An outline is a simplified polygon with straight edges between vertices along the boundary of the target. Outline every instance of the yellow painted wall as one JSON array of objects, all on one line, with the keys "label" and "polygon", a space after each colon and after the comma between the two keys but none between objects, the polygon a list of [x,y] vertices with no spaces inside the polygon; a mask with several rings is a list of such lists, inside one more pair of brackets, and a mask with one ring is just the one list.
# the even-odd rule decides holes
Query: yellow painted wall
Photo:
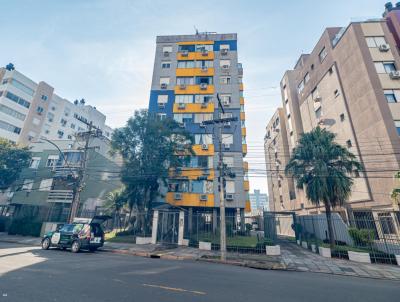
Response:
[{"label": "yellow painted wall", "polygon": [[249,181],[244,181],[243,185],[244,183],[244,191],[249,191],[250,189]]},{"label": "yellow painted wall", "polygon": [[244,102],[244,97],[240,97],[240,105],[244,105],[245,101]]},{"label": "yellow painted wall", "polygon": [[247,132],[246,128],[241,128],[242,136],[246,136]]},{"label": "yellow painted wall", "polygon": [[247,213],[251,212],[251,205],[249,200],[248,199],[245,203],[245,212]]},{"label": "yellow painted wall", "polygon": [[240,114],[240,118],[241,120],[245,120],[245,112],[241,112]]},{"label": "yellow painted wall", "polygon": [[177,68],[176,71],[176,76],[214,76],[214,68],[208,68],[203,70],[202,68]]},{"label": "yellow painted wall", "polygon": [[166,196],[166,200],[169,204],[177,206],[183,206],[204,207],[214,207],[214,195],[212,194],[207,194],[209,200],[205,201],[200,201],[200,195],[202,195],[203,194],[186,193],[182,193],[182,200],[175,200],[174,197],[174,193],[172,192],[168,192]]},{"label": "yellow painted wall", "polygon": [[249,169],[249,165],[248,162],[244,161],[243,164],[243,168],[246,173]]},{"label": "yellow painted wall", "polygon": [[193,103],[187,104],[185,104],[185,108],[183,109],[179,109],[179,105],[178,103],[174,103],[173,109],[173,113],[213,113],[214,111],[214,104],[212,103],[206,104],[208,105],[204,108],[202,108],[202,104]]},{"label": "yellow painted wall", "polygon": [[182,56],[182,54],[178,52],[177,55],[177,60],[213,60],[215,56],[214,53],[215,52],[209,52],[206,54],[205,54],[201,52],[189,52],[187,56]]},{"label": "yellow painted wall", "polygon": [[208,146],[208,150],[202,150],[202,145],[193,145],[192,149],[196,155],[210,155],[208,156],[214,155],[214,146],[215,145],[211,144],[209,145]]},{"label": "yellow painted wall", "polygon": [[209,85],[208,84],[207,89],[200,89],[200,85],[187,85],[185,89],[181,89],[179,85],[178,85],[174,87],[175,93],[176,94],[213,94],[214,92],[214,87],[213,85]]},{"label": "yellow painted wall", "polygon": [[242,150],[243,154],[247,154],[247,144],[243,144],[242,146]]},{"label": "yellow painted wall", "polygon": [[[193,168],[189,168],[187,169],[183,169],[181,173],[177,176],[180,177],[184,177],[192,180],[196,180],[198,177],[203,176],[204,176],[204,169]],[[210,169],[209,172],[210,175],[208,176],[207,177],[208,180],[213,180],[215,174],[214,169]],[[175,173],[172,171],[170,171],[169,175],[172,177],[177,177]]]}]

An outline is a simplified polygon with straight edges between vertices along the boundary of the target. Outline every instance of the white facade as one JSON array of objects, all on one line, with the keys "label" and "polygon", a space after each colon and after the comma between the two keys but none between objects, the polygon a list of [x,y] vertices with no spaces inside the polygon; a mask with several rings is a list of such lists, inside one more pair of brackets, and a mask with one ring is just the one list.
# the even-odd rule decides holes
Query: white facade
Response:
[{"label": "white facade", "polygon": [[28,145],[31,141],[36,141],[41,137],[53,140],[65,139],[69,140],[73,140],[76,132],[87,131],[87,126],[83,121],[91,122],[103,131],[104,136],[111,138],[112,129],[105,124],[107,117],[95,108],[80,101],[71,102],[56,95],[53,88],[44,82],[36,83],[14,69],[11,64],[6,68],[0,68],[0,138],[4,138],[23,145]]}]

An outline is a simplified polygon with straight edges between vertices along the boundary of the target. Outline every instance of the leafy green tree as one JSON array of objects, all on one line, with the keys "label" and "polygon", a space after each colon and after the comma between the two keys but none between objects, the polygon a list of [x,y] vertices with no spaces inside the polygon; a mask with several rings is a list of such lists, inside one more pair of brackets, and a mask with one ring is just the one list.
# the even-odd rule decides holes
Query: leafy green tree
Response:
[{"label": "leafy green tree", "polygon": [[190,134],[182,129],[177,122],[171,119],[160,119],[155,115],[150,113],[146,110],[140,110],[135,112],[133,117],[129,119],[126,126],[117,130],[113,133],[111,145],[113,152],[121,154],[123,161],[123,165],[121,173],[121,180],[125,186],[125,191],[130,209],[138,213],[145,213],[145,215],[138,215],[137,219],[140,220],[135,224],[143,231],[149,227],[148,210],[152,208],[152,204],[154,200],[159,194],[160,185],[167,185],[167,180],[169,173],[169,169],[175,169],[181,167],[187,160],[187,155],[192,153],[192,147],[193,139]]},{"label": "leafy green tree", "polygon": [[117,228],[120,229],[120,217],[122,209],[123,209],[127,202],[127,199],[124,191],[124,187],[122,187],[122,188],[114,190],[110,192],[106,195],[106,198],[105,207],[110,210],[113,215],[114,213],[114,220],[118,222]]},{"label": "leafy green tree", "polygon": [[319,206],[322,202],[325,207],[330,244],[333,249],[335,242],[333,231],[331,215],[332,209],[338,206],[343,206],[350,196],[353,183],[351,175],[360,171],[361,166],[352,153],[346,148],[334,142],[335,134],[319,127],[308,133],[303,134],[299,141],[298,147],[294,148],[291,158],[285,169],[286,175],[294,178],[299,189],[305,188],[305,192],[307,197],[314,205]]},{"label": "leafy green tree", "polygon": [[3,191],[10,187],[18,178],[23,168],[28,167],[31,159],[31,154],[28,148],[21,148],[14,144],[4,139],[0,139],[0,190]]},{"label": "leafy green tree", "polygon": [[[394,188],[391,193],[391,198],[392,198],[394,202],[398,209],[400,206],[400,188],[398,187],[396,188]],[[397,172],[394,176],[395,180],[398,182],[400,179],[400,172]]]}]

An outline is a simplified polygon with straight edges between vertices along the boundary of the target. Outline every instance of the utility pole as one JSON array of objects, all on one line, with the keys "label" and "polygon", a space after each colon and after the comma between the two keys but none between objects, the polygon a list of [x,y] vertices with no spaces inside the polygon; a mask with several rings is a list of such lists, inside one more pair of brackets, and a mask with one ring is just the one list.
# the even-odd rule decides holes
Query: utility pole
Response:
[{"label": "utility pole", "polygon": [[[223,161],[223,156],[222,147],[223,143],[222,141],[223,135],[223,131],[224,124],[230,122],[236,121],[239,119],[236,117],[229,118],[221,118],[207,121],[203,121],[202,125],[214,125],[218,126],[219,134],[218,133],[219,156],[218,164],[219,174],[218,181],[219,185],[220,207],[220,253],[221,261],[226,261],[226,228],[225,205],[225,175],[226,173]],[[217,95],[218,103],[222,113],[224,114],[225,112],[218,94]],[[232,175],[234,174],[230,173]]]},{"label": "utility pole", "polygon": [[74,189],[73,200],[71,206],[71,210],[69,219],[70,223],[72,223],[77,214],[79,208],[80,202],[80,194],[84,186],[84,180],[86,172],[86,168],[88,157],[88,150],[93,148],[89,146],[90,138],[95,137],[101,137],[102,133],[100,129],[94,126],[92,121],[88,122],[81,119],[78,120],[84,123],[88,126],[88,131],[76,134],[80,137],[83,137],[85,142],[84,147],[80,150],[83,150],[83,154],[80,159],[80,166],[77,179],[74,185]]}]

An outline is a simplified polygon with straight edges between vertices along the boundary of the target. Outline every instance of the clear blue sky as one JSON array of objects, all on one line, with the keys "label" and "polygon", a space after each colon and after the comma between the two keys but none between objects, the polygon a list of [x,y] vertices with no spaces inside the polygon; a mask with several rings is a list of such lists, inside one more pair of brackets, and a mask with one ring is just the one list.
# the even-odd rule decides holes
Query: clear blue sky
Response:
[{"label": "clear blue sky", "polygon": [[[244,75],[250,169],[265,169],[262,147],[265,125],[277,107],[281,105],[281,97],[277,88],[285,70],[291,69],[301,52],[309,52],[322,33],[325,27],[346,26],[350,21],[381,16],[386,1],[372,0],[345,0],[327,1],[305,0],[296,1],[250,0],[155,1],[107,0],[92,1],[86,0],[15,0],[11,1],[1,0],[2,18],[0,48],[0,66],[13,62],[17,69],[37,81],[46,81],[56,89],[56,93],[70,100],[82,97],[107,115],[108,124],[113,127],[122,126],[135,109],[147,107],[153,66],[156,35],[193,34],[195,25],[200,31],[213,31],[221,33],[238,32],[239,59],[244,64]],[[251,188],[267,192],[266,178],[251,177]]]}]

